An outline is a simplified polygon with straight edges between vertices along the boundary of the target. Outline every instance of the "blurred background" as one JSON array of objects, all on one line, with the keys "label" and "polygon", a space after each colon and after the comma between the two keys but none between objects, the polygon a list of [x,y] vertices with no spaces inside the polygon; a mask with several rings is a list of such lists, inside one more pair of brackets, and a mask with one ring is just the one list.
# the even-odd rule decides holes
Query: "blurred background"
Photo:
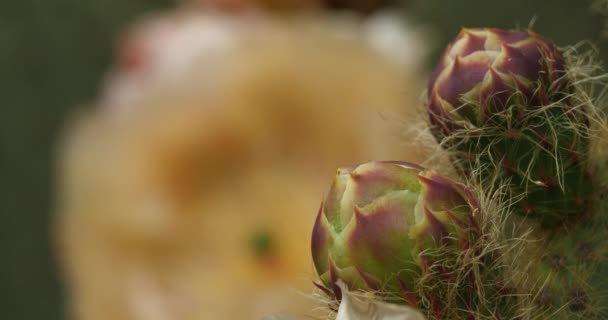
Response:
[{"label": "blurred background", "polygon": [[[69,115],[77,109],[85,109],[98,99],[109,69],[115,64],[120,41],[127,30],[143,17],[153,13],[159,14],[182,4],[166,0],[127,0],[121,1],[99,0],[12,0],[0,2],[0,253],[0,319],[66,319],[66,289],[59,277],[59,264],[51,229],[57,196],[55,163],[58,137]],[[600,48],[602,61],[608,59],[608,40],[601,37],[606,18],[591,10],[591,1],[571,0],[512,0],[508,1],[468,0],[453,1],[427,0],[410,0],[401,4],[400,10],[410,25],[424,30],[424,67],[419,74],[422,82],[442,49],[463,26],[470,27],[486,26],[503,28],[524,27],[535,19],[534,30],[553,39],[561,46],[585,40],[590,40]],[[252,241],[264,250],[268,240],[265,231],[261,229]],[[311,224],[315,212],[310,212]]]}]

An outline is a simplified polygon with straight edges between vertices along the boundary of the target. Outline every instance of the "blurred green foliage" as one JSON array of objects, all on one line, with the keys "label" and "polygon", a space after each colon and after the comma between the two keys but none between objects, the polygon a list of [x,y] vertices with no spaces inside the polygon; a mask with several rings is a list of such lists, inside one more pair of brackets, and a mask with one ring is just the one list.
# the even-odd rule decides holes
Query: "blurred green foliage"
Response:
[{"label": "blurred green foliage", "polygon": [[430,58],[429,66],[433,64],[438,58],[446,44],[453,39],[462,27],[491,27],[511,29],[516,27],[525,29],[534,20],[533,30],[555,41],[561,46],[576,44],[584,39],[592,42],[600,49],[601,58],[604,62],[608,56],[608,42],[601,37],[606,17],[602,17],[591,9],[592,1],[588,0],[410,0],[408,8],[414,21],[428,25],[433,28],[435,37],[433,45],[433,53]]},{"label": "blurred green foliage", "polygon": [[[173,5],[172,0],[2,0],[0,4],[0,319],[65,319],[65,314],[61,288],[53,255],[50,232],[53,192],[53,151],[58,131],[68,112],[94,98],[98,84],[112,57],[111,50],[117,35],[129,23],[142,14]],[[589,11],[590,1],[578,0],[419,0],[409,2],[409,13],[414,20],[434,28],[436,34],[434,56],[438,55],[442,47],[464,26],[471,27],[484,26],[501,27],[526,26],[536,16],[535,30],[555,40],[561,45],[570,44],[586,39],[598,43],[605,58],[608,52],[607,42],[600,39],[604,18]]]},{"label": "blurred green foliage", "polygon": [[0,224],[0,319],[14,320],[25,319],[48,320],[65,318],[61,291],[51,250],[50,227],[53,193],[52,161],[54,144],[58,131],[67,112],[92,98],[103,72],[111,61],[113,41],[120,30],[136,17],[155,8],[166,7],[171,4],[169,0],[2,0],[0,6]]}]

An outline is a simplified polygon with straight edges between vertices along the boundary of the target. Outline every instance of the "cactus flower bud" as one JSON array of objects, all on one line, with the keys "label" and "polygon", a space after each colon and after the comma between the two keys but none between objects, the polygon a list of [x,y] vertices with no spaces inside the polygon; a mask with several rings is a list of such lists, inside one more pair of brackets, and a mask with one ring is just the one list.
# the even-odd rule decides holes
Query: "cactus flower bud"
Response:
[{"label": "cactus flower bud", "polygon": [[446,50],[432,76],[428,87],[429,111],[431,122],[446,136],[461,120],[475,127],[483,126],[495,113],[503,111],[520,94],[527,104],[538,105],[544,103],[557,92],[562,91],[564,86],[565,64],[564,59],[554,43],[531,31],[508,31],[484,28],[482,29],[463,29],[454,41]]},{"label": "cactus flower bud", "polygon": [[473,171],[481,174],[482,179],[493,180],[497,175],[509,180],[513,195],[523,195],[518,203],[518,213],[537,219],[544,225],[555,225],[564,221],[569,217],[584,214],[588,209],[591,184],[586,162],[589,134],[589,121],[585,109],[584,99],[577,99],[574,83],[567,74],[567,65],[560,51],[554,43],[531,31],[512,31],[484,28],[480,29],[464,29],[446,50],[430,80],[428,91],[428,112],[435,137],[444,145],[456,152],[455,159],[463,174],[468,174]]},{"label": "cactus flower bud", "polygon": [[378,290],[384,292],[402,294],[411,293],[416,284],[416,279],[424,269],[423,252],[435,249],[451,248],[459,250],[468,243],[474,212],[471,202],[471,196],[461,184],[412,164],[401,162],[369,162],[355,167],[338,169],[330,189],[318,213],[312,236],[312,254],[316,270],[325,286],[324,291],[339,298],[341,293],[335,282],[341,278],[352,289]]}]

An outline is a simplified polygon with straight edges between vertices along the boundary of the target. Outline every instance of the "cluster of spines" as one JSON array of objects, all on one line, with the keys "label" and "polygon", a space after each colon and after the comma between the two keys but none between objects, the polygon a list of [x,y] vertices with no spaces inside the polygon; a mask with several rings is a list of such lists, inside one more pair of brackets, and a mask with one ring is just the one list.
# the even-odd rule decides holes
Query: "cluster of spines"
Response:
[{"label": "cluster of spines", "polygon": [[[554,207],[571,205],[568,211],[563,211],[554,219],[542,221],[535,236],[541,242],[542,250],[524,250],[523,258],[530,259],[529,263],[519,264],[531,278],[516,284],[518,294],[528,295],[527,307],[536,309],[528,315],[539,318],[572,319],[603,319],[608,317],[608,247],[606,217],[608,207],[597,196],[597,186],[592,184],[593,176],[598,172],[591,170],[599,157],[588,150],[591,140],[608,133],[601,114],[588,92],[580,92],[580,88],[572,87],[557,95],[557,99],[550,101],[540,87],[535,109],[522,112],[519,106],[525,99],[511,98],[513,108],[494,114],[491,124],[481,128],[462,128],[452,131],[452,135],[442,141],[453,153],[462,173],[469,174],[469,178],[494,172],[509,183],[511,195],[519,198],[513,211],[523,214],[520,219],[536,218],[540,215],[551,215]],[[511,160],[507,157],[519,152],[511,150],[514,144],[529,154],[521,154],[519,159]],[[574,81],[593,81],[588,78],[580,79],[573,77]],[[526,96],[520,92],[514,92],[513,96]],[[543,201],[555,201],[545,207]],[[567,77],[575,72],[568,70]]]}]

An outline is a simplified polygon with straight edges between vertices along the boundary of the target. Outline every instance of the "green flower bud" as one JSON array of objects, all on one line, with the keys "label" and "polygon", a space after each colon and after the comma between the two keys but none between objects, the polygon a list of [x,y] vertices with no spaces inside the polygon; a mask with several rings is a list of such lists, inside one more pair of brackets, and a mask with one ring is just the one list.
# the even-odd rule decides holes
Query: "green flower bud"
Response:
[{"label": "green flower bud", "polygon": [[377,290],[401,295],[406,294],[406,299],[411,300],[408,296],[416,285],[417,279],[426,266],[422,254],[428,250],[442,250],[447,247],[457,250],[467,246],[474,226],[472,196],[461,184],[412,164],[401,162],[369,162],[355,167],[339,169],[328,193],[318,213],[312,236],[312,254],[316,270],[324,285],[322,289],[339,298],[341,293],[335,282],[340,278],[353,289]]}]

